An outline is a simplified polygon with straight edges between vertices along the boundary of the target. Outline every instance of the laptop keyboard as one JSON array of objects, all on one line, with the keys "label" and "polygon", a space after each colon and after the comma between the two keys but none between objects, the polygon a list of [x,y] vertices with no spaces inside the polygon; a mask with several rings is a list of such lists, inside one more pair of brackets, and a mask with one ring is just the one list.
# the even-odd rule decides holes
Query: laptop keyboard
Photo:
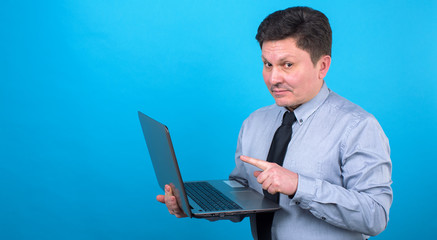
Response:
[{"label": "laptop keyboard", "polygon": [[227,197],[210,184],[206,182],[189,182],[184,184],[185,188],[188,196],[196,202],[203,210],[208,211],[233,210],[238,209],[242,209],[240,206]]}]

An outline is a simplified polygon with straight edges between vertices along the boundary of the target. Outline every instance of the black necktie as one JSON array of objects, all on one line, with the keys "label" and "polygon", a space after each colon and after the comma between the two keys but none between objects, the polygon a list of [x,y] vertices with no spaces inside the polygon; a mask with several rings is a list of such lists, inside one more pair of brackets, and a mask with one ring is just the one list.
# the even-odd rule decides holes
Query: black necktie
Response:
[{"label": "black necktie", "polygon": [[[290,142],[292,133],[292,125],[296,119],[294,113],[290,113],[289,111],[286,111],[283,116],[283,120],[281,125],[276,131],[273,138],[268,154],[267,161],[276,163],[281,166],[282,166],[289,142]],[[257,234],[259,240],[271,240],[271,230],[274,214],[274,212],[270,212],[268,213],[260,213],[256,215]],[[276,202],[279,202],[279,192],[273,195],[269,193],[265,190],[263,190],[264,196]]]}]

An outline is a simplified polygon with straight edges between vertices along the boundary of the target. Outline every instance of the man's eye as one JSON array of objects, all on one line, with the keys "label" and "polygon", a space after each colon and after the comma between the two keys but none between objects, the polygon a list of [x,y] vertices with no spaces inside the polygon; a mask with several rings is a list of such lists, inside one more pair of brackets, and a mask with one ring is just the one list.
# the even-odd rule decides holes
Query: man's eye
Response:
[{"label": "man's eye", "polygon": [[288,68],[292,67],[292,63],[286,63],[284,64],[286,68]]},{"label": "man's eye", "polygon": [[264,62],[264,66],[268,68],[269,68],[273,65],[272,64],[268,62]]}]

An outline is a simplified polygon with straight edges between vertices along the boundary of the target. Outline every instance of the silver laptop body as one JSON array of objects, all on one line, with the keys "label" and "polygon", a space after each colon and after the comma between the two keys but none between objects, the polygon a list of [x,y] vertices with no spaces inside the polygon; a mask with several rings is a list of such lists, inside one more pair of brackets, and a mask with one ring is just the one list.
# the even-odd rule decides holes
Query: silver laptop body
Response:
[{"label": "silver laptop body", "polygon": [[[168,128],[163,124],[155,120],[140,112],[138,112],[140,122],[158,182],[159,186],[164,190],[166,184],[170,185],[182,210],[189,216],[198,218],[217,217],[222,217],[236,215],[275,211],[281,208],[278,204],[266,198],[261,194],[251,188],[244,185],[234,180],[214,180],[190,182],[183,182],[179,169]],[[237,204],[238,208],[222,210],[209,210],[203,206],[206,204],[210,205],[214,203],[208,202],[199,202],[199,199],[193,199],[188,196],[186,192],[186,186],[190,187],[190,184],[198,182],[206,183],[211,185],[229,199]]]}]

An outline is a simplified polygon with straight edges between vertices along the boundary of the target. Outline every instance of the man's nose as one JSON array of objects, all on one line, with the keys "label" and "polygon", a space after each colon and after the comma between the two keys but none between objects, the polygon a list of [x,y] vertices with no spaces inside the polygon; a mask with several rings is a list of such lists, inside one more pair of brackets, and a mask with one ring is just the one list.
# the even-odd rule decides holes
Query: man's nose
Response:
[{"label": "man's nose", "polygon": [[271,72],[271,76],[270,80],[272,85],[274,85],[278,83],[282,82],[283,79],[282,76],[281,72],[276,68],[273,68]]}]

